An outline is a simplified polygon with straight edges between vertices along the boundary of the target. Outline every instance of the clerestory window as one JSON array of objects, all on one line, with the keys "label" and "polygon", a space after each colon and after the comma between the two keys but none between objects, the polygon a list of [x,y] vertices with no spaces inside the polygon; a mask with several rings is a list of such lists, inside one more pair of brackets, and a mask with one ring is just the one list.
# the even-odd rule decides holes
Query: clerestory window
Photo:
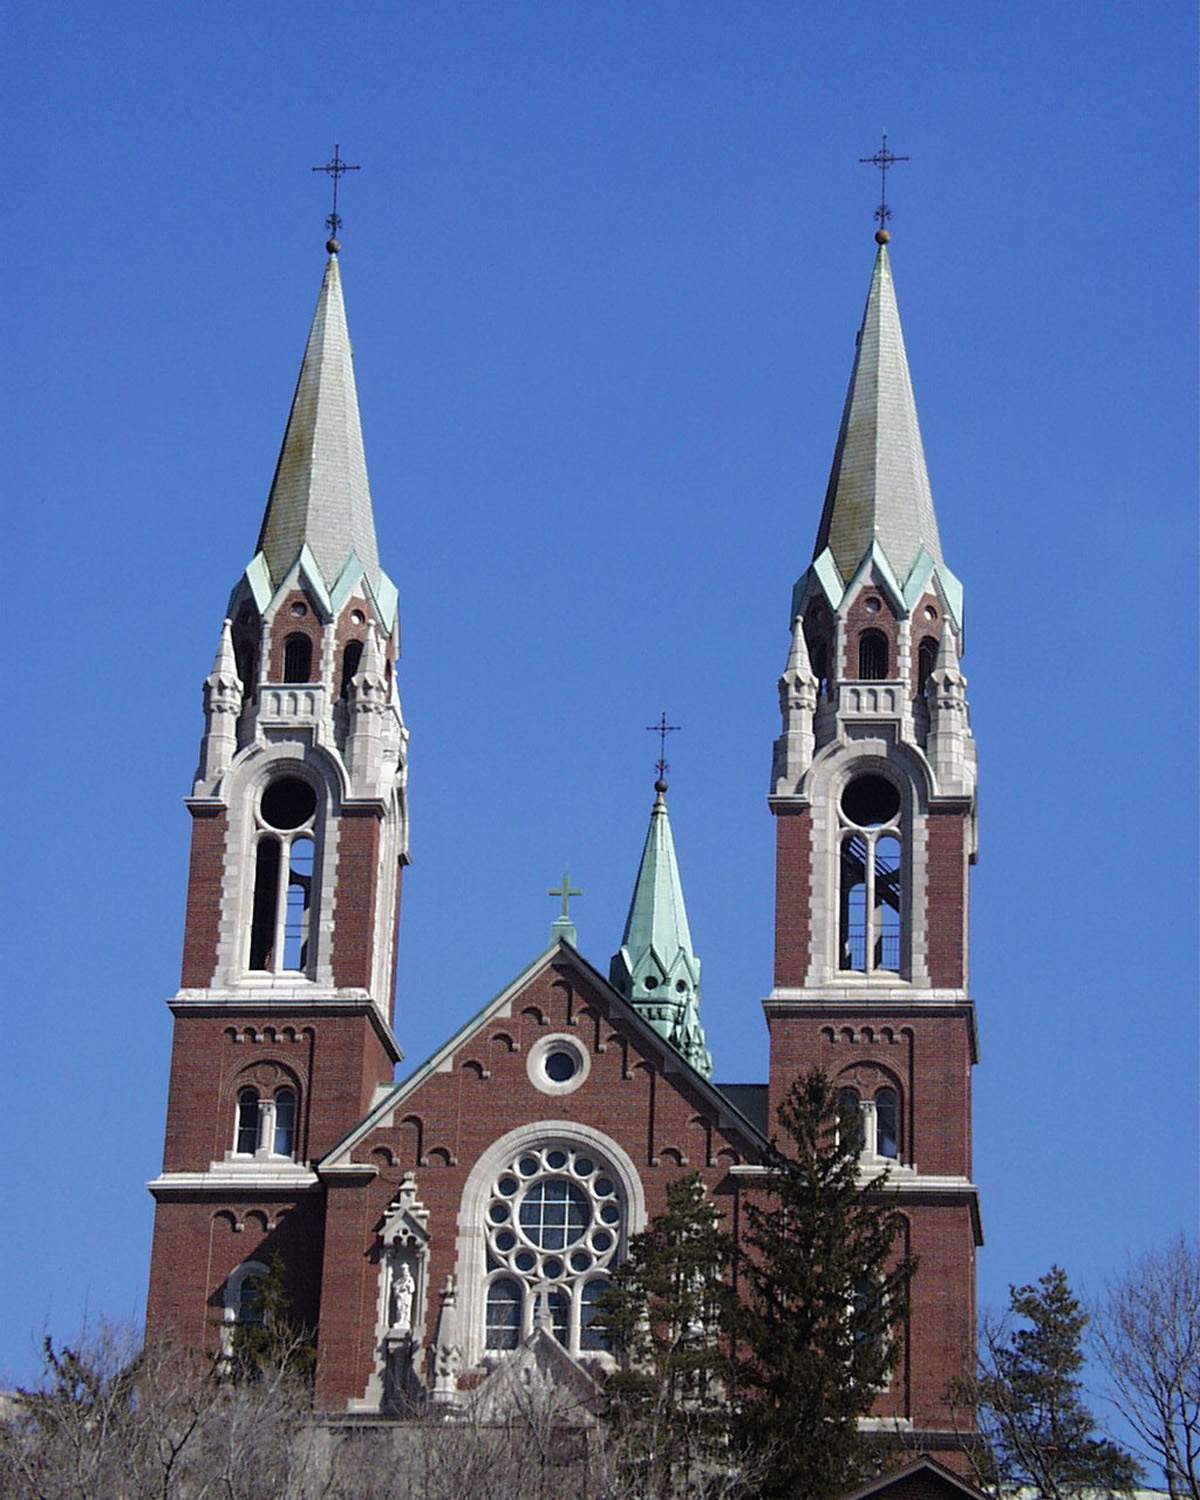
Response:
[{"label": "clerestory window", "polygon": [[274,973],[306,973],[310,971],[316,848],[314,834],[317,810],[317,794],[309,783],[296,777],[283,777],[271,783],[263,793],[258,813],[248,959],[249,969]]},{"label": "clerestory window", "polygon": [[903,873],[900,794],[892,783],[879,775],[858,776],[846,786],[840,801],[839,922],[838,968],[843,972],[899,974],[903,960]]}]

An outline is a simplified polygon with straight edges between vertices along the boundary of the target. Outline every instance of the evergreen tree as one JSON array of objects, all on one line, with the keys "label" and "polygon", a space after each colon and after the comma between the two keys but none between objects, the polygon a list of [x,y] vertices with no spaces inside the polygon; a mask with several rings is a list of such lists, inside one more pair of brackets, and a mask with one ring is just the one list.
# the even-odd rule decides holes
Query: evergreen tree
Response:
[{"label": "evergreen tree", "polygon": [[237,1384],[258,1379],[264,1370],[285,1370],[296,1376],[308,1376],[315,1362],[315,1351],[310,1335],[289,1317],[291,1303],[285,1289],[285,1272],[281,1256],[273,1255],[268,1274],[249,1280],[250,1296],[243,1304],[239,1320],[233,1327],[230,1344],[228,1373]]},{"label": "evergreen tree", "polygon": [[728,1356],[726,1339],[733,1297],[728,1281],[733,1242],[719,1227],[719,1215],[697,1172],[667,1185],[667,1209],[632,1239],[625,1263],[614,1273],[612,1286],[601,1301],[601,1315],[613,1350],[621,1359],[621,1367],[610,1376],[606,1386],[607,1417],[637,1456],[636,1493],[663,1496],[685,1493],[729,1464]]},{"label": "evergreen tree", "polygon": [[859,1418],[868,1413],[896,1364],[915,1260],[896,1252],[904,1223],[886,1194],[886,1173],[859,1185],[860,1126],[857,1115],[839,1115],[837,1092],[823,1072],[816,1069],[795,1082],[778,1110],[779,1125],[791,1144],[786,1151],[774,1143],[761,1198],[746,1205],[748,1253],[740,1256],[739,1393],[745,1439],[768,1466],[762,1496],[787,1496],[789,1500],[826,1500],[879,1470],[875,1452],[859,1430]]},{"label": "evergreen tree", "polygon": [[985,1328],[979,1373],[972,1381],[958,1384],[953,1393],[974,1415],[979,1430],[969,1449],[979,1479],[997,1493],[1019,1486],[1031,1486],[1039,1500],[1065,1500],[1088,1491],[1123,1493],[1135,1488],[1139,1477],[1138,1463],[1116,1444],[1096,1435],[1096,1423],[1083,1401],[1081,1339],[1089,1320],[1069,1286],[1065,1272],[1056,1265],[1035,1284],[1010,1288],[1010,1317],[1001,1324]]}]

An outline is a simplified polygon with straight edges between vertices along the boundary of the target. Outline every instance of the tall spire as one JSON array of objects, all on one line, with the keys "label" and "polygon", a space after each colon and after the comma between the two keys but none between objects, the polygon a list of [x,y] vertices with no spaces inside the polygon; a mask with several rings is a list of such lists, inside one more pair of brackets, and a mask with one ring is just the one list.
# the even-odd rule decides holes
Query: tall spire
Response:
[{"label": "tall spire", "polygon": [[886,244],[880,242],[857,347],[813,558],[829,548],[843,581],[849,583],[873,542],[878,542],[898,580],[904,584],[923,548],[935,564],[942,564],[942,553]]},{"label": "tall spire", "polygon": [[665,796],[667,784],[660,779],[655,784],[655,799],[620,950],[611,958],[610,980],[662,1037],[671,1043],[705,1077],[711,1076],[712,1066],[699,1016],[701,998],[700,961],[693,948]]},{"label": "tall spire", "polygon": [[379,584],[379,562],[351,353],[337,255],[331,252],[327,264],[257,545],[266,560],[273,588],[278,586],[306,544],[321,571],[326,587],[332,588],[353,552],[373,585]]}]

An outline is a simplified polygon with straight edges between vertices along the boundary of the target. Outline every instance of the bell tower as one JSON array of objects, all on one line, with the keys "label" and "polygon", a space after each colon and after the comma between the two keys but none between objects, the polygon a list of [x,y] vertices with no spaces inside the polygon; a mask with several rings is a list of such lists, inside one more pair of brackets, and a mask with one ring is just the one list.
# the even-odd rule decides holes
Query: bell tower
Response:
[{"label": "bell tower", "polygon": [[317,1325],[324,1192],[313,1165],[361,1118],[401,1057],[391,1027],[401,873],[408,860],[407,741],[396,676],[399,641],[396,588],[380,566],[335,240],[330,251],[254,556],[231,594],[211,672],[203,683],[204,728],[191,796],[192,839],[180,989],[169,1003],[175,1023],[162,1174],[150,1186],[157,1203],[147,1326],[191,1345],[213,1343],[212,1324],[233,1320],[245,1266],[269,1266],[278,1252],[299,1319]]},{"label": "bell tower", "polygon": [[968,987],[968,869],[976,853],[976,761],[959,659],[963,640],[963,590],[943,559],[889,260],[886,229],[881,232],[812,561],[794,587],[789,618],[792,639],[779,688],[782,724],[774,749],[769,802],[777,831],[774,985],[765,1005],[771,1041],[770,1116],[795,1077],[819,1065],[863,1115],[863,1178],[886,1172],[907,1224],[907,1249],[919,1257],[901,1365],[877,1405],[877,1422],[922,1434],[929,1452],[955,1447],[943,1394],[953,1378],[970,1370],[974,1355],[974,1255],[981,1238],[977,1191],[971,1180],[970,1070],[978,1058],[974,1010]]}]

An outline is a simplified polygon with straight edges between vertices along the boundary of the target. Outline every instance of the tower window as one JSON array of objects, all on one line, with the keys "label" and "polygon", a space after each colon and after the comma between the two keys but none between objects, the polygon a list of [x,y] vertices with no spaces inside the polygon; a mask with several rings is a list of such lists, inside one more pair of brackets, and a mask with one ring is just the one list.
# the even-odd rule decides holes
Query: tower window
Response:
[{"label": "tower window", "polygon": [[258,1092],[253,1088],[243,1088],[237,1096],[236,1131],[235,1152],[239,1155],[253,1156],[258,1149],[259,1131],[260,1102]]},{"label": "tower window", "polygon": [[307,634],[296,632],[287,637],[284,644],[284,663],[283,680],[288,683],[307,683],[312,680],[311,675],[313,648],[311,639]]},{"label": "tower window", "polygon": [[839,865],[839,969],[845,972],[898,974],[903,962],[903,849],[900,826],[902,806],[898,789],[882,775],[864,775],[851,780],[841,795],[840,808],[842,829]]},{"label": "tower window", "polygon": [[898,1159],[900,1155],[900,1142],[898,1096],[895,1089],[887,1087],[878,1090],[875,1095],[876,1131],[876,1151],[879,1156]]},{"label": "tower window", "polygon": [[308,782],[292,775],[274,780],[263,793],[259,809],[260,832],[257,839],[248,960],[248,967],[255,971],[305,973],[310,968],[316,849],[313,831],[318,803],[317,793]]},{"label": "tower window", "polygon": [[930,677],[936,665],[938,649],[938,642],[931,637],[926,636],[920,641],[918,649],[918,669],[917,692],[923,696]]},{"label": "tower window", "polygon": [[275,1097],[275,1112],[273,1154],[289,1158],[294,1157],[296,1104],[296,1096],[294,1090],[287,1088],[277,1090]]},{"label": "tower window", "polygon": [[869,629],[862,632],[859,638],[859,678],[863,680],[885,680],[888,675],[889,646],[887,638],[881,630]]},{"label": "tower window", "polygon": [[351,680],[359,670],[363,649],[363,642],[356,640],[351,640],[345,647],[343,652],[341,677],[339,693],[344,699],[348,694]]}]

